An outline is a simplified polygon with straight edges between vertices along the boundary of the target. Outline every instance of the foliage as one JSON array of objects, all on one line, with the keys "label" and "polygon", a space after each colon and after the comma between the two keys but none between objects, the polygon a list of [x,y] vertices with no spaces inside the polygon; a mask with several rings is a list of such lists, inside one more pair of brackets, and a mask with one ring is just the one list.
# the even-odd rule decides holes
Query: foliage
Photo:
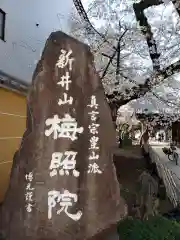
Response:
[{"label": "foliage", "polygon": [[180,238],[180,224],[175,221],[167,219],[161,216],[154,216],[145,221],[137,219],[128,219],[128,218],[119,222],[118,229],[118,233],[121,240],[179,240]]}]

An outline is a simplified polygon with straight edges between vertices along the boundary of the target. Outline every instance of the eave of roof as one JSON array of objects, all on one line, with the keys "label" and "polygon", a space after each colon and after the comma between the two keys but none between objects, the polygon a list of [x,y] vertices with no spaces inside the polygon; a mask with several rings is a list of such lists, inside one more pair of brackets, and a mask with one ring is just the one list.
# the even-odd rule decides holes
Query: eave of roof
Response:
[{"label": "eave of roof", "polygon": [[23,81],[11,76],[8,74],[7,74],[0,70],[0,88],[4,88],[17,93],[22,95],[26,96],[29,88],[30,86],[31,85],[23,82]]}]

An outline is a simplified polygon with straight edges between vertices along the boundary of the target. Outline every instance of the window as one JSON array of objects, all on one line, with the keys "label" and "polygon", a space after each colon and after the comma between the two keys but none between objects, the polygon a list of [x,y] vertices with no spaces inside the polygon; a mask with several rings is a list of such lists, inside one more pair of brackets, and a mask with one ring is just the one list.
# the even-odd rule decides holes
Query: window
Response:
[{"label": "window", "polygon": [[5,40],[5,20],[6,14],[1,8],[0,10],[0,40],[1,38],[4,42]]}]

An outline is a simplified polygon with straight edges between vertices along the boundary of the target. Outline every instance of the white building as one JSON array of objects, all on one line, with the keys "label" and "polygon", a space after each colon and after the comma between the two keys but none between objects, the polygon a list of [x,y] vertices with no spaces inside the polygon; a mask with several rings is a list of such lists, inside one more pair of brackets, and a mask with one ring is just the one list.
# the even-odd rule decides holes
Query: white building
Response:
[{"label": "white building", "polygon": [[64,0],[0,0],[0,77],[1,85],[6,79],[14,80],[17,82],[22,82],[30,85],[33,72],[39,59],[46,40],[51,32],[59,30],[66,32],[68,32],[67,24],[68,18],[68,14],[71,10],[72,4],[71,0],[62,1]]}]

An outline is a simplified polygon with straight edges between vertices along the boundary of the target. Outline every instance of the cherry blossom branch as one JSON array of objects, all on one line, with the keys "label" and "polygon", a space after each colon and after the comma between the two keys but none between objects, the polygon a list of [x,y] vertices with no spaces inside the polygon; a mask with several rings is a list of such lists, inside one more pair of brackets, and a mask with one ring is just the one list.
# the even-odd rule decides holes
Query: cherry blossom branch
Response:
[{"label": "cherry blossom branch", "polygon": [[[155,74],[152,78],[148,78],[146,79],[144,84],[138,84],[138,85],[131,88],[131,91],[127,89],[124,95],[122,92],[118,92],[116,89],[112,94],[106,94],[106,96],[111,107],[115,107],[118,108],[123,105],[128,103],[129,101],[137,99],[140,97],[144,96],[147,92],[151,91],[153,87],[157,86],[163,82],[166,78],[171,76],[176,73],[179,73],[180,71],[180,60],[175,63],[174,63],[162,70]],[[127,77],[123,76],[124,77],[128,79],[129,79],[129,81],[134,83],[137,84],[134,80],[132,80]]]},{"label": "cherry blossom branch", "polygon": [[[180,1],[178,0],[172,0],[172,4],[173,2],[175,9],[176,7],[176,10],[180,17]],[[164,2],[165,2],[165,1],[164,0]]]},{"label": "cherry blossom branch", "polygon": [[133,6],[137,22],[139,23],[141,31],[145,37],[146,39],[149,50],[150,57],[152,61],[153,65],[153,69],[156,71],[159,71],[160,69],[160,64],[159,60],[160,54],[157,49],[156,43],[151,30],[151,26],[150,26],[146,17],[144,13],[144,10],[149,7],[154,5],[158,5],[163,3],[157,0],[145,1],[142,0],[142,1],[138,3],[134,3]]},{"label": "cherry blossom branch", "polygon": [[[125,30],[121,36],[119,37],[116,50],[114,50],[114,52],[112,56],[109,56],[103,53],[101,54],[104,56],[110,58],[108,63],[101,77],[101,80],[104,78],[107,73],[109,67],[113,60],[113,59],[115,56],[118,50],[120,53],[120,42],[128,30],[126,28]],[[118,70],[117,72],[119,73]]]},{"label": "cherry blossom branch", "polygon": [[98,31],[97,30],[91,23],[84,8],[82,3],[81,0],[73,0],[76,10],[77,8],[78,13],[82,19],[86,22],[87,26],[86,24],[86,29],[88,33],[92,33],[93,32],[97,34],[107,43],[112,46],[112,48],[116,50],[116,47],[112,45],[112,43],[107,40],[104,34],[103,34]]}]

